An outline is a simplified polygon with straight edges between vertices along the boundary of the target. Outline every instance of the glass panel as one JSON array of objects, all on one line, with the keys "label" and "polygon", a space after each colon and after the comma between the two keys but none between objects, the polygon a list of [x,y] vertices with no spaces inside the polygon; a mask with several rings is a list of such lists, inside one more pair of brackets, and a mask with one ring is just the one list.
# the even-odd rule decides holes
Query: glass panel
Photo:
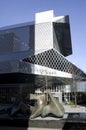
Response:
[{"label": "glass panel", "polygon": [[34,25],[28,25],[30,26],[19,27],[5,30],[1,31],[0,32],[0,53],[14,52],[23,51],[35,48],[33,47],[34,43]]}]

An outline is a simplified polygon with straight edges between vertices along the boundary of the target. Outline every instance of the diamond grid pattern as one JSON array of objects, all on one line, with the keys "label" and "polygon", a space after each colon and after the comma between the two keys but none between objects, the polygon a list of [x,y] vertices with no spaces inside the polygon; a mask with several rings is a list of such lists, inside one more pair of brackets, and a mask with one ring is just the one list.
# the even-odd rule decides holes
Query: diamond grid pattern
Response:
[{"label": "diamond grid pattern", "polygon": [[54,49],[49,49],[51,50],[46,51],[30,57],[23,59],[24,62],[29,62],[35,64],[41,65],[47,67],[61,71],[70,73],[78,76],[79,77],[80,76],[81,77],[85,76],[83,72],[84,71],[82,71],[70,62],[63,56]]},{"label": "diamond grid pattern", "polygon": [[51,24],[52,26],[51,22],[47,22],[45,23],[40,23],[35,25],[35,54],[38,54],[39,52],[43,52],[43,50],[49,50],[47,49],[52,48],[53,44],[52,46],[52,39],[53,41],[51,34],[52,36],[52,33]]}]

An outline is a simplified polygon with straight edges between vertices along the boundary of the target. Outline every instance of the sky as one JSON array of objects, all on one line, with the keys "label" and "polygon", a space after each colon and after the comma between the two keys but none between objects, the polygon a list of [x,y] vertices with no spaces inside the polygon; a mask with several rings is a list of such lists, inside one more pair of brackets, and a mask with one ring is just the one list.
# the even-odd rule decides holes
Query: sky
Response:
[{"label": "sky", "polygon": [[77,66],[85,72],[86,72],[86,57],[85,59],[86,53],[86,0],[0,0],[0,27],[2,27],[16,24],[21,23],[33,21],[35,20],[35,13],[41,12],[43,11],[54,10],[55,16],[58,16],[69,15],[70,20],[71,36],[72,45],[73,53],[72,55],[67,57],[67,59]]}]

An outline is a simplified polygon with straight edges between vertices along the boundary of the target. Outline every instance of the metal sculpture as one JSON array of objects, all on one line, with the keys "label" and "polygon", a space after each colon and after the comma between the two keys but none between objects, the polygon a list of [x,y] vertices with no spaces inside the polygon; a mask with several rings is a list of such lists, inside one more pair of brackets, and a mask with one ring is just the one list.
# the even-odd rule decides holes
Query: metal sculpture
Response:
[{"label": "metal sculpture", "polygon": [[56,100],[50,92],[45,93],[47,94],[39,95],[35,97],[37,102],[35,105],[36,106],[33,106],[29,104],[28,105],[23,102],[23,101],[18,98],[14,104],[10,106],[8,106],[0,107],[0,111],[2,114],[2,112],[10,114],[8,115],[10,116],[14,116],[19,113],[30,115],[30,119],[31,119],[35,118],[39,116],[44,117],[49,116],[47,115],[52,114],[54,116],[59,117],[63,117],[65,112],[63,105]]},{"label": "metal sculpture", "polygon": [[57,117],[63,117],[65,112],[63,105],[56,100],[50,92],[47,92],[49,100],[50,101],[46,101],[46,94],[45,96],[41,96],[41,95],[38,97],[37,104],[32,112],[30,119],[31,117],[31,119],[37,117],[41,115],[42,117],[46,117],[48,114],[52,114]]},{"label": "metal sculpture", "polygon": [[37,97],[37,104],[33,107],[30,118],[32,119],[33,118],[40,116],[43,110],[43,108],[46,104],[45,95],[41,95]]}]

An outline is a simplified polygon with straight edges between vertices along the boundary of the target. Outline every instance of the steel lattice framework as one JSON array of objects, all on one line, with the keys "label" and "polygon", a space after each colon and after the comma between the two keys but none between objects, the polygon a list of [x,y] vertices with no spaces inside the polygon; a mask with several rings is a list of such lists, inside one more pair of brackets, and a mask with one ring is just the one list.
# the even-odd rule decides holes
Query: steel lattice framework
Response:
[{"label": "steel lattice framework", "polygon": [[25,62],[29,62],[33,64],[37,64],[40,65],[54,69],[61,71],[66,72],[73,74],[76,78],[81,78],[86,76],[85,73],[73,64],[70,62],[62,55],[56,50],[55,49],[51,49],[47,51],[45,51],[43,52],[33,56],[31,56],[22,60]]}]

